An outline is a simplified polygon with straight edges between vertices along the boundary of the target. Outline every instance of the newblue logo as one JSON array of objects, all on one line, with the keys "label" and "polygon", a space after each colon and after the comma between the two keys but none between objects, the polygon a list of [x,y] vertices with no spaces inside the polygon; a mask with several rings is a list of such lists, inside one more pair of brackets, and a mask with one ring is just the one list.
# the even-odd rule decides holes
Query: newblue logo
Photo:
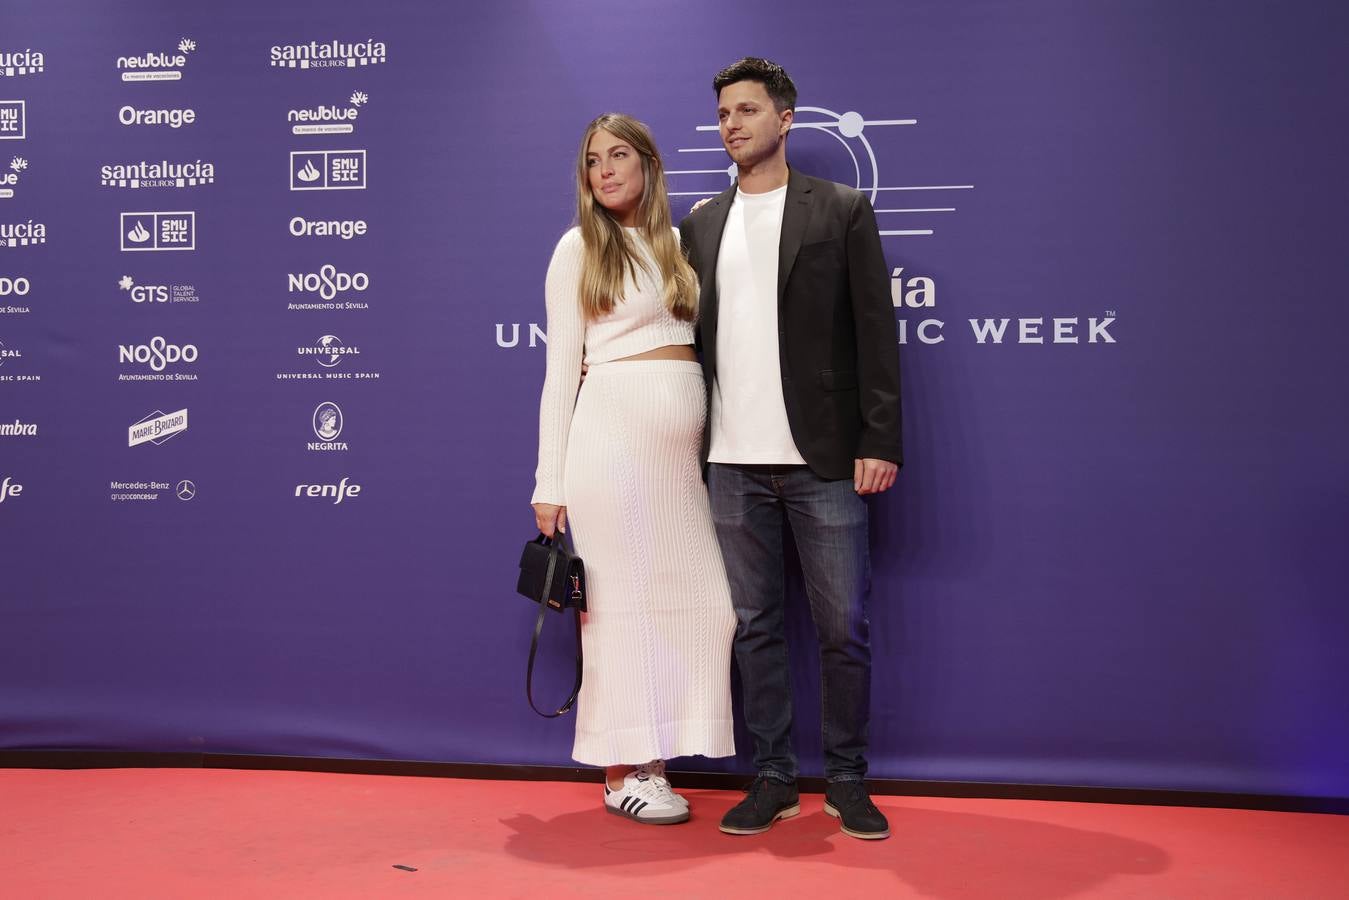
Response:
[{"label": "newblue logo", "polygon": [[291,151],[290,156],[290,190],[295,191],[334,190],[362,190],[366,188],[366,150],[331,150],[327,151]]},{"label": "newblue logo", "polygon": [[121,214],[119,231],[120,249],[125,252],[189,250],[195,250],[195,211],[175,211],[171,212],[129,212]]},{"label": "newblue logo", "polygon": [[299,135],[349,134],[353,132],[362,106],[368,102],[368,95],[360,91],[356,91],[349,97],[349,107],[329,106],[322,106],[312,109],[293,109],[288,111],[287,118],[292,124],[292,134]]},{"label": "newblue logo", "polygon": [[270,47],[270,66],[297,69],[333,68],[349,68],[384,63],[387,59],[387,49],[384,43],[370,39],[360,43],[343,43],[335,40],[323,43],[312,41],[306,44],[278,45]]},{"label": "newblue logo", "polygon": [[0,199],[7,199],[15,196],[14,186],[18,184],[21,175],[28,167],[28,161],[21,157],[14,157],[10,163],[8,172],[0,171]]},{"label": "newblue logo", "polygon": [[0,140],[22,140],[26,138],[26,100],[0,100]]},{"label": "newblue logo", "polygon": [[151,82],[176,81],[182,78],[181,70],[186,66],[189,54],[195,50],[197,45],[193,39],[183,38],[177,46],[178,53],[153,51],[137,56],[122,56],[117,58],[116,67],[120,70],[128,70],[122,72],[121,80],[125,82]]}]

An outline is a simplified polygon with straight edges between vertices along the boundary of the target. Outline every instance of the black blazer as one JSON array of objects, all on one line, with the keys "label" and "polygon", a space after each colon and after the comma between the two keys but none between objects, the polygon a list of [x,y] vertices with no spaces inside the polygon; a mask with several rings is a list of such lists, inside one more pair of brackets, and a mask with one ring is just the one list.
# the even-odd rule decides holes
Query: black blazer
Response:
[{"label": "black blazer", "polygon": [[[857,190],[790,170],[780,238],[778,273],[778,316],[781,377],[788,421],[797,448],[815,474],[828,479],[853,478],[855,458],[877,458],[902,464],[898,345],[888,274],[873,211],[867,198]],[[716,376],[718,305],[716,271],[723,230],[738,186],[734,185],[680,222],[681,241],[700,282],[699,340],[708,395]],[[703,437],[702,458],[706,465],[710,435],[710,420]]]}]

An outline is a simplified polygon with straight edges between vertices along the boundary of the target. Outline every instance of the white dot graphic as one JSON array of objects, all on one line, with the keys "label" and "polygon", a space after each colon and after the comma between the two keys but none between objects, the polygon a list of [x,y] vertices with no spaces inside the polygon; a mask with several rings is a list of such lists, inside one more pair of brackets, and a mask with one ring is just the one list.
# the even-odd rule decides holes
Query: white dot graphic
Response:
[{"label": "white dot graphic", "polygon": [[850,138],[861,136],[864,126],[864,120],[860,113],[852,111],[843,113],[839,118],[838,123],[839,132],[845,137]]}]

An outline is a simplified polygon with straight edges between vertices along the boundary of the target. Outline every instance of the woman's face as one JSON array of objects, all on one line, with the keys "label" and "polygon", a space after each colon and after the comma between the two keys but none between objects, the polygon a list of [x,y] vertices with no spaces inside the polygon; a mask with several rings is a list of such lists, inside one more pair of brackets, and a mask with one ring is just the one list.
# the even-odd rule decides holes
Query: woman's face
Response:
[{"label": "woman's face", "polygon": [[587,147],[586,164],[590,187],[595,198],[622,226],[636,226],[637,212],[644,189],[644,178],[641,157],[630,145],[603,129],[598,129],[592,136]]}]

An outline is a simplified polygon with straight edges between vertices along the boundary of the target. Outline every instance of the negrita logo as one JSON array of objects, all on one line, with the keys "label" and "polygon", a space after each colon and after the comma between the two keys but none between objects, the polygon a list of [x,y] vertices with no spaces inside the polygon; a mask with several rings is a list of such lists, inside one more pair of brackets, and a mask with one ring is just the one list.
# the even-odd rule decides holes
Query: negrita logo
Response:
[{"label": "negrita logo", "polygon": [[270,65],[274,67],[302,69],[352,68],[387,62],[387,49],[384,43],[371,39],[357,43],[348,43],[336,41],[322,42],[312,41],[306,44],[277,45],[270,47]]},{"label": "negrita logo", "polygon": [[316,407],[311,418],[311,425],[314,435],[320,440],[307,442],[308,451],[345,451],[349,449],[347,442],[338,440],[345,424],[345,419],[341,409],[335,402],[323,402]]},{"label": "negrita logo", "polygon": [[182,70],[186,67],[189,57],[197,48],[195,41],[189,38],[182,38],[177,46],[176,51],[155,51],[144,53],[138,56],[122,56],[117,58],[116,66],[121,73],[122,82],[151,82],[176,81],[182,79]]}]

